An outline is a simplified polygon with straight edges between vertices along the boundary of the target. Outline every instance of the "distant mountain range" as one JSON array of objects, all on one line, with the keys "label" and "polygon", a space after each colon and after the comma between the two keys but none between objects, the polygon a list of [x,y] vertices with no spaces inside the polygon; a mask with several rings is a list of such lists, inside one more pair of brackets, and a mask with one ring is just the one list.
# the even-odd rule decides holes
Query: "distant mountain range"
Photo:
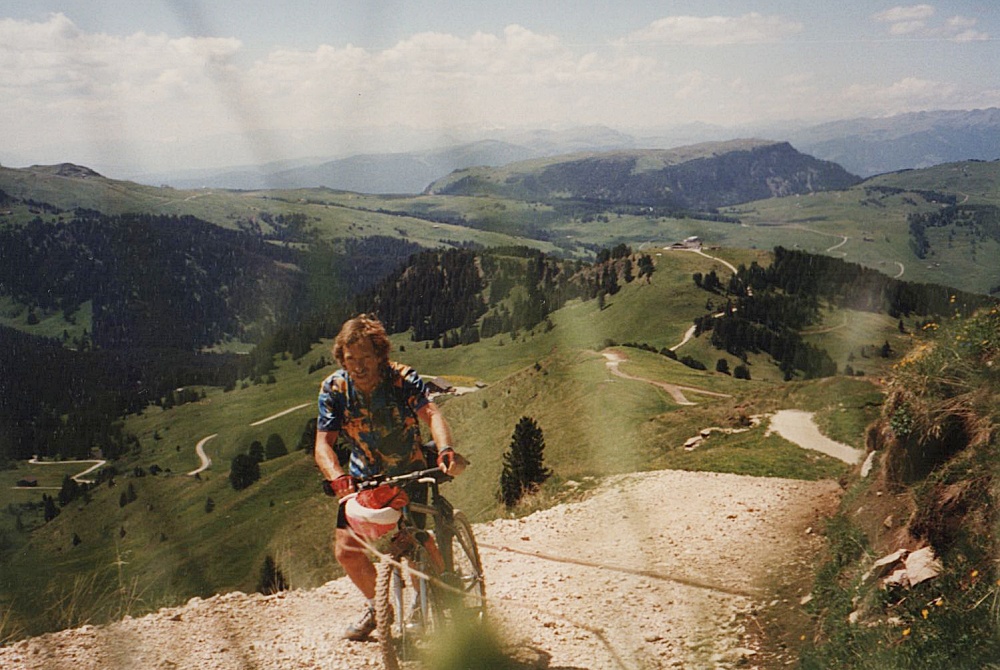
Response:
[{"label": "distant mountain range", "polygon": [[965,111],[931,111],[876,118],[863,118],[806,126],[794,123],[733,129],[705,124],[694,124],[628,134],[601,125],[560,130],[496,130],[451,136],[444,145],[402,152],[360,153],[342,157],[299,159],[225,169],[198,170],[129,176],[131,180],[150,185],[168,185],[178,188],[208,187],[252,190],[274,188],[324,187],[367,193],[420,193],[435,181],[457,170],[480,166],[496,167],[519,161],[578,152],[635,149],[668,149],[710,141],[723,141],[741,137],[759,137],[791,143],[798,150],[822,160],[836,162],[849,172],[864,177],[903,169],[920,168],[958,160],[992,160],[1000,158],[1000,108]]},{"label": "distant mountain range", "polygon": [[1000,158],[1000,108],[990,108],[981,110],[920,112],[877,119],[861,119],[833,122],[789,133],[787,139],[800,150],[822,159],[838,163],[851,172],[866,177],[906,169],[924,168],[944,163],[974,159],[990,161]]}]

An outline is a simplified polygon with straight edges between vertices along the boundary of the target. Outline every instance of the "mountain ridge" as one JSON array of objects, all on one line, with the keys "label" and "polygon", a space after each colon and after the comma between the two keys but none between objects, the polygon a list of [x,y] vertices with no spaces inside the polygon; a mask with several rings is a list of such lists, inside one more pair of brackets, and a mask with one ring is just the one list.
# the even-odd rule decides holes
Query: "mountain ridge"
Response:
[{"label": "mountain ridge", "polygon": [[516,163],[499,168],[473,168],[457,171],[430,185],[424,193],[438,195],[493,195],[525,200],[556,201],[577,200],[602,203],[712,210],[719,207],[766,198],[845,188],[862,181],[836,164],[818,160],[795,150],[789,143],[755,139],[739,139],[722,142],[710,142],[667,150],[645,149],[595,153],[589,152]]},{"label": "mountain ridge", "polygon": [[[992,160],[1000,157],[1000,107],[968,110],[929,110],[876,118],[864,117],[814,123],[787,121],[731,127],[700,123],[621,131],[601,125],[556,130],[538,129],[458,129],[446,136],[424,137],[415,132],[381,132],[362,141],[342,141],[351,151],[333,155],[291,158],[261,164],[194,170],[135,173],[121,176],[149,185],[167,184],[176,188],[199,188],[203,187],[253,189],[268,187],[268,182],[296,186],[319,183],[330,188],[370,193],[418,193],[431,182],[455,170],[479,164],[497,166],[505,161],[503,152],[495,156],[487,153],[472,163],[461,159],[447,162],[446,154],[487,141],[534,158],[586,150],[665,149],[711,141],[722,141],[740,136],[754,136],[789,142],[796,148],[819,159],[837,162],[850,172],[865,177],[897,170],[971,159]],[[435,175],[413,169],[417,162],[406,163],[406,157],[419,162],[441,160],[443,170]],[[351,164],[369,165],[368,174],[377,174],[377,180],[348,170]],[[315,138],[311,145],[316,148],[336,145],[335,138]],[[300,147],[301,143],[289,141],[289,146]]]}]

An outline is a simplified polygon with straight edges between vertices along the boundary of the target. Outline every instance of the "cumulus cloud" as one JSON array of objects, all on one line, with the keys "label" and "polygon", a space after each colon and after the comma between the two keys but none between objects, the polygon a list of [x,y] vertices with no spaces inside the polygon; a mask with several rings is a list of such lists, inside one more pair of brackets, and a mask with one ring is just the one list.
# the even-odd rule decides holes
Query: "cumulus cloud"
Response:
[{"label": "cumulus cloud", "polygon": [[590,98],[598,87],[631,86],[636,77],[657,76],[654,60],[628,52],[615,54],[577,53],[555,36],[539,34],[518,25],[510,25],[499,35],[477,33],[465,38],[439,33],[419,33],[382,51],[371,51],[350,46],[342,48],[324,46],[315,51],[281,51],[255,64],[247,77],[266,93],[262,98],[281,102],[298,124],[313,127],[325,119],[343,125],[359,124],[378,125],[403,122],[412,126],[451,125],[474,121],[495,124],[509,123],[513,119],[550,122],[565,121],[586,109],[579,104],[581,97]]},{"label": "cumulus cloud", "polygon": [[926,39],[943,39],[958,42],[980,41],[989,39],[990,35],[977,29],[978,19],[959,15],[951,17],[938,25],[931,22],[936,13],[935,7],[927,4],[910,6],[899,6],[874,14],[873,18],[876,22],[888,24],[889,34],[893,36],[905,36]]},{"label": "cumulus cloud", "polygon": [[737,17],[723,16],[700,17],[690,16],[672,16],[655,21],[646,27],[629,35],[623,43],[648,43],[709,46],[776,42],[800,32],[803,26],[799,23],[777,16],[764,16],[756,12]]},{"label": "cumulus cloud", "polygon": [[232,57],[241,47],[239,40],[222,38],[190,38],[172,39],[165,36],[139,33],[124,37],[84,33],[63,14],[53,14],[43,22],[0,21],[0,43],[6,47],[0,51],[0,95],[6,101],[0,119],[27,133],[45,134],[73,124],[106,122],[144,124],[169,122],[178,119],[177,109],[206,104],[221,77],[225,77]]},{"label": "cumulus cloud", "polygon": [[[808,49],[793,63],[755,45],[750,59],[735,51],[738,45],[778,43],[801,32],[804,26],[781,17],[753,13],[737,17],[667,17],[617,41],[583,46],[514,23],[501,31],[458,35],[441,32],[416,33],[378,50],[351,45],[275,49],[247,63],[240,40],[226,37],[173,38],[163,34],[108,35],[83,31],[62,13],[34,22],[0,20],[0,149],[37,159],[40,145],[59,160],[73,160],[67,149],[73,143],[88,145],[89,157],[100,151],[138,157],[163,154],[172,164],[199,165],[270,160],[291,155],[288,146],[266,143],[270,137],[307,137],[294,153],[339,151],[357,136],[397,137],[389,129],[407,128],[439,133],[451,127],[606,125],[623,128],[690,122],[739,123],[752,120],[862,113],[877,114],[947,105],[949,95],[971,101],[970,91],[897,75],[897,84],[884,88],[862,85],[833,93],[821,59]],[[930,5],[896,8],[878,15],[888,28],[920,35],[932,30],[946,31],[951,39],[980,39],[976,20],[959,16],[937,21]],[[678,44],[706,46],[733,45],[725,50],[659,48]]]}]

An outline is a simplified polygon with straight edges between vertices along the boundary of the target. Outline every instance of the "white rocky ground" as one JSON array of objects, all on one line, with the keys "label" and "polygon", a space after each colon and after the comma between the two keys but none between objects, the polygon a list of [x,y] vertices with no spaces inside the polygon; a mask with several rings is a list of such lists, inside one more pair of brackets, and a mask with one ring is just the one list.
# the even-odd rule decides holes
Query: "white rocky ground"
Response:
[{"label": "white rocky ground", "polygon": [[[753,613],[771,601],[776,583],[789,584],[806,573],[823,540],[813,531],[836,506],[840,488],[833,482],[815,483],[720,474],[663,471],[611,478],[583,502],[562,505],[518,520],[501,520],[477,526],[492,610],[514,653],[528,668],[572,669],[761,667],[789,660],[765,658],[752,647]],[[338,639],[345,622],[355,618],[360,601],[352,586],[343,578],[314,590],[300,590],[269,597],[229,593],[101,627],[89,626],[24,640],[0,649],[0,668],[57,670],[166,669],[228,670],[263,669],[353,669],[380,666],[377,642],[351,643]]]}]

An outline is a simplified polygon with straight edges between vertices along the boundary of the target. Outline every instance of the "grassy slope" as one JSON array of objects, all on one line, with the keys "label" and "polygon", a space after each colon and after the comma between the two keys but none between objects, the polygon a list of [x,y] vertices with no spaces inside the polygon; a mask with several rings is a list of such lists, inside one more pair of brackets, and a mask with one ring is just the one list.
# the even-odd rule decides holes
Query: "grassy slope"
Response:
[{"label": "grassy slope", "polygon": [[[819,570],[809,609],[816,622],[801,660],[802,668],[994,668],[1000,649],[998,604],[998,479],[996,435],[999,380],[994,369],[1000,346],[1000,319],[995,309],[966,319],[944,320],[939,331],[923,339],[910,356],[899,362],[886,380],[890,398],[876,417],[870,437],[878,458],[869,478],[851,480],[838,515],[828,524],[829,561]],[[942,563],[939,576],[909,588],[883,587],[880,579],[868,576],[874,561],[900,548],[914,549],[929,544]],[[915,475],[900,476],[901,465],[930,461],[935,465]],[[940,426],[963,425],[960,432],[941,438]],[[902,416],[913,416],[913,425],[907,428]]]},{"label": "grassy slope", "polygon": [[[985,293],[1000,281],[995,261],[1000,244],[988,239],[977,242],[977,252],[973,255],[967,234],[960,230],[953,246],[948,247],[945,230],[932,230],[928,233],[935,253],[924,260],[917,259],[909,250],[908,213],[934,211],[941,206],[912,193],[881,194],[870,191],[870,187],[886,187],[940,192],[955,195],[960,203],[1000,205],[1000,163],[967,162],[881,175],[845,191],[753,202],[727,209],[724,213],[739,217],[749,227],[723,235],[722,244],[745,247],[749,241],[762,248],[772,248],[775,244],[839,256],[895,276],[903,265],[902,279],[953,286],[965,290]],[[850,239],[842,246],[832,249],[845,235]]]},{"label": "grassy slope", "polygon": [[[598,311],[596,301],[572,304],[552,315],[554,329],[520,337],[498,336],[474,346],[440,350],[396,338],[397,357],[425,373],[486,382],[484,390],[442,401],[461,448],[474,464],[450,489],[450,497],[478,521],[499,513],[493,494],[511,433],[521,415],[533,416],[546,433],[546,463],[556,475],[533,505],[568,494],[565,482],[619,472],[668,467],[719,470],[810,478],[842,474],[840,463],[805,452],[774,436],[765,438],[762,429],[728,437],[715,436],[694,453],[679,447],[703,427],[730,425],[738,415],[794,406],[814,407],[846,439],[857,445],[873,386],[862,380],[846,379],[785,385],[765,373],[772,367],[762,359],[753,359],[754,381],[740,381],[719,373],[695,371],[660,355],[623,348],[630,360],[621,366],[626,373],[732,394],[730,400],[691,395],[698,405],[678,407],[666,392],[645,383],[611,376],[599,351],[607,340],[644,342],[659,348],[676,344],[709,295],[693,286],[690,273],[723,266],[691,253],[666,253],[658,258],[652,284],[632,282]],[[300,451],[262,465],[263,479],[244,492],[231,490],[226,476],[231,457],[276,432],[293,450],[312,415],[318,383],[332,368],[306,373],[310,364],[330,351],[327,341],[299,361],[277,361],[276,382],[228,392],[208,388],[205,400],[164,411],[154,407],[128,421],[128,429],[139,436],[143,451],[119,466],[123,472],[156,464],[172,472],[171,476],[118,477],[116,488],[95,490],[90,503],[74,503],[6,560],[3,590],[23,606],[39,593],[81,602],[80,615],[61,615],[24,625],[67,625],[118,613],[124,608],[121,593],[134,593],[136,602],[125,600],[135,611],[217,591],[254,589],[265,554],[272,554],[294,587],[312,587],[337,574],[327,551],[334,506],[318,492],[319,478],[309,456]],[[218,435],[205,445],[214,465],[198,479],[182,475],[198,466],[193,445],[212,433]],[[22,465],[16,473],[56,479],[39,466]],[[302,403],[309,406],[258,426],[249,425]],[[138,500],[120,508],[119,497],[130,483]],[[732,262],[748,262],[748,252],[720,252]],[[22,499],[23,493],[3,489],[2,502]],[[74,594],[73,587],[89,580],[88,595]],[[828,395],[830,383],[838,384],[835,406]],[[840,328],[825,335],[832,340],[850,332]],[[114,566],[120,557],[125,561],[120,574]],[[699,339],[684,347],[706,347]],[[888,337],[896,322],[885,322]],[[83,542],[72,546],[74,532]],[[205,511],[210,497],[216,509]],[[50,569],[37,571],[40,560]]]}]

